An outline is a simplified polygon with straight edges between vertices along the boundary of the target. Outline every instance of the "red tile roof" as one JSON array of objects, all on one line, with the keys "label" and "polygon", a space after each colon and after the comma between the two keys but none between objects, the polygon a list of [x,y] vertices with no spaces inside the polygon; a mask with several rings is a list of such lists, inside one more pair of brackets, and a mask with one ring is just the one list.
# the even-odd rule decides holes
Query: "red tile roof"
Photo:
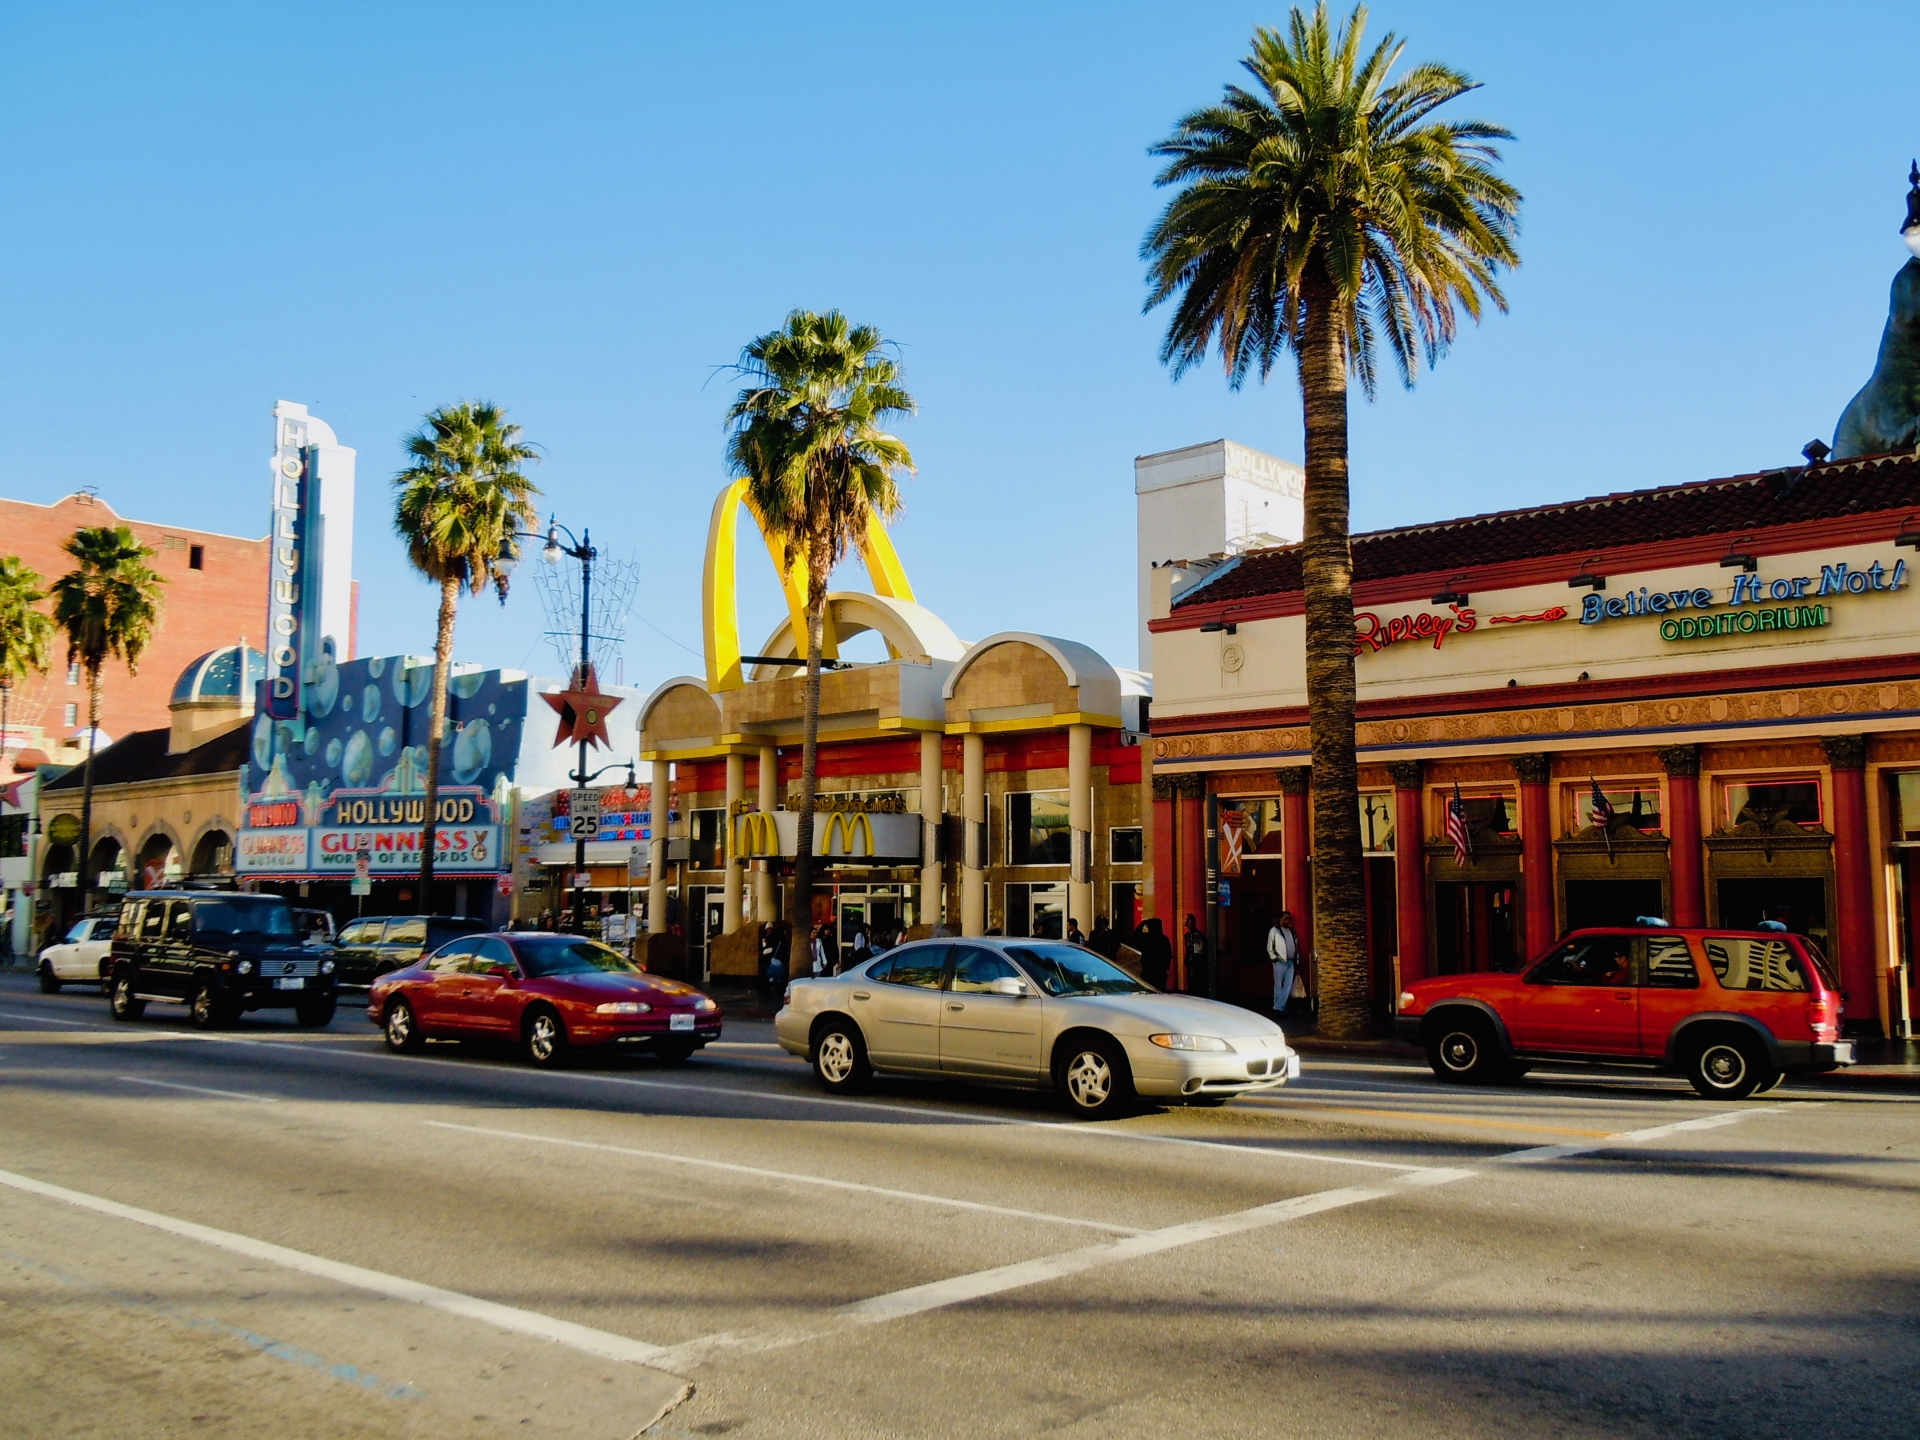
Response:
[{"label": "red tile roof", "polygon": [[[1352,542],[1354,584],[1560,555],[1580,556],[1627,547],[1889,511],[1913,510],[1920,523],[1920,454],[1904,453],[1637,491],[1355,535]],[[1174,603],[1173,610],[1299,592],[1302,587],[1302,547],[1295,545],[1248,552],[1188,590]]]}]

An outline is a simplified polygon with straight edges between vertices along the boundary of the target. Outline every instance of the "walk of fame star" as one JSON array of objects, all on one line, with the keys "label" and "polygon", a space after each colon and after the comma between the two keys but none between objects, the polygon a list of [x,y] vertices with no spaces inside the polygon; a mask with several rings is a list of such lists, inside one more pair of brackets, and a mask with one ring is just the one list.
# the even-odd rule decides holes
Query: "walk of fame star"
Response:
[{"label": "walk of fame star", "polygon": [[594,668],[590,665],[576,673],[574,687],[563,692],[542,694],[542,698],[560,715],[554,745],[583,742],[612,748],[606,725],[606,716],[621,703],[621,698],[600,694]]}]

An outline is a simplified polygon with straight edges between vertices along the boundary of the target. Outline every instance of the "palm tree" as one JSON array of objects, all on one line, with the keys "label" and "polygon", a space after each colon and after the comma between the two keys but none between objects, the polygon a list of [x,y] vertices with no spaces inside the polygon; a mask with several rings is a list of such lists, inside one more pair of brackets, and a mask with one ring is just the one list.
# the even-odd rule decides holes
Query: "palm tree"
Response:
[{"label": "palm tree", "polygon": [[42,577],[14,556],[0,557],[0,772],[4,772],[4,762],[8,749],[10,695],[14,685],[34,674],[42,674],[47,670],[54,625],[50,617],[39,607],[48,597],[40,588]]},{"label": "palm tree", "polygon": [[1150,152],[1167,160],[1157,183],[1180,187],[1141,246],[1151,276],[1147,310],[1178,297],[1160,356],[1177,377],[1217,343],[1229,381],[1237,389],[1256,366],[1263,382],[1283,352],[1292,351],[1304,409],[1306,666],[1312,760],[1314,937],[1322,999],[1321,1024],[1332,1034],[1356,1034],[1368,1026],[1362,871],[1354,742],[1355,686],[1347,441],[1347,376],[1371,397],[1376,377],[1376,341],[1385,342],[1406,385],[1444,352],[1456,334],[1458,309],[1478,320],[1483,300],[1505,310],[1496,276],[1515,263],[1519,193],[1494,170],[1506,130],[1483,122],[1432,120],[1434,110],[1476,87],[1464,74],[1439,64],[1420,64],[1389,80],[1404,46],[1391,34],[1363,55],[1364,6],[1334,28],[1323,0],[1310,15],[1294,8],[1287,34],[1260,27],[1243,64],[1257,84],[1227,87],[1222,102],[1191,112]]},{"label": "palm tree", "polygon": [[53,623],[66,635],[68,664],[78,661],[86,674],[89,690],[89,725],[84,769],[80,845],[77,864],[80,908],[85,912],[92,887],[90,863],[92,774],[102,699],[101,671],[108,658],[118,656],[133,676],[158,623],[164,579],[144,563],[156,553],[141,544],[129,527],[82,527],[62,547],[77,562],[75,568],[53,582]]},{"label": "palm tree", "polygon": [[838,310],[820,314],[795,309],[780,330],[758,337],[744,349],[737,369],[748,381],[728,413],[730,468],[749,480],[749,493],[770,531],[782,537],[785,567],[804,557],[807,576],[805,656],[806,668],[801,786],[795,866],[795,925],[810,914],[823,633],[829,575],[866,527],[870,511],[891,519],[902,506],[896,478],[914,469],[908,446],[881,426],[916,410],[877,328],[851,325]]},{"label": "palm tree", "polygon": [[486,402],[463,402],[433,410],[403,444],[414,462],[396,476],[395,530],[406,543],[412,565],[440,588],[426,771],[426,790],[417,913],[430,914],[437,830],[438,792],[457,604],[463,586],[478,594],[491,582],[504,605],[512,563],[519,555],[518,535],[538,518],[532,499],[541,492],[519,469],[538,455],[534,447],[521,442],[522,428],[505,420],[504,409]]}]

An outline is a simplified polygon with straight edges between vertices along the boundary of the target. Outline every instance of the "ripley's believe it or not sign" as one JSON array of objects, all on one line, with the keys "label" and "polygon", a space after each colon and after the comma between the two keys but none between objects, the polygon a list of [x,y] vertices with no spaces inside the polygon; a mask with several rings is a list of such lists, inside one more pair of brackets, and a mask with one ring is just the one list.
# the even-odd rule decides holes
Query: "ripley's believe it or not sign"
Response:
[{"label": "ripley's believe it or not sign", "polygon": [[[1705,586],[1670,590],[1631,589],[1618,596],[1588,593],[1581,606],[1578,623],[1590,626],[1617,619],[1658,618],[1660,638],[1671,643],[1724,637],[1773,635],[1831,624],[1831,608],[1819,600],[1900,590],[1908,585],[1907,561],[1898,558],[1888,565],[1877,559],[1862,569],[1845,563],[1821,564],[1818,574],[1771,578],[1756,572],[1736,575],[1725,602],[1717,601],[1714,589]],[[1483,623],[1494,627],[1562,621],[1570,613],[1559,605],[1534,614],[1498,615],[1482,620],[1473,609],[1452,603],[1445,612],[1431,611],[1387,617],[1367,611],[1356,614],[1355,654],[1376,653],[1393,644],[1422,639],[1438,650],[1452,636],[1470,634]]]}]

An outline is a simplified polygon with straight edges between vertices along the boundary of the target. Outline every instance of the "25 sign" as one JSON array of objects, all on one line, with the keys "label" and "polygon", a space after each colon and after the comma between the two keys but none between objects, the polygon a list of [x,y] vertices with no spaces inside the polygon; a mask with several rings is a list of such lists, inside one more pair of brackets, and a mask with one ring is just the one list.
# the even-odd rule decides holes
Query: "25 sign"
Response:
[{"label": "25 sign", "polygon": [[598,840],[601,815],[601,796],[598,790],[578,789],[571,792],[569,798],[569,837],[576,841]]}]

